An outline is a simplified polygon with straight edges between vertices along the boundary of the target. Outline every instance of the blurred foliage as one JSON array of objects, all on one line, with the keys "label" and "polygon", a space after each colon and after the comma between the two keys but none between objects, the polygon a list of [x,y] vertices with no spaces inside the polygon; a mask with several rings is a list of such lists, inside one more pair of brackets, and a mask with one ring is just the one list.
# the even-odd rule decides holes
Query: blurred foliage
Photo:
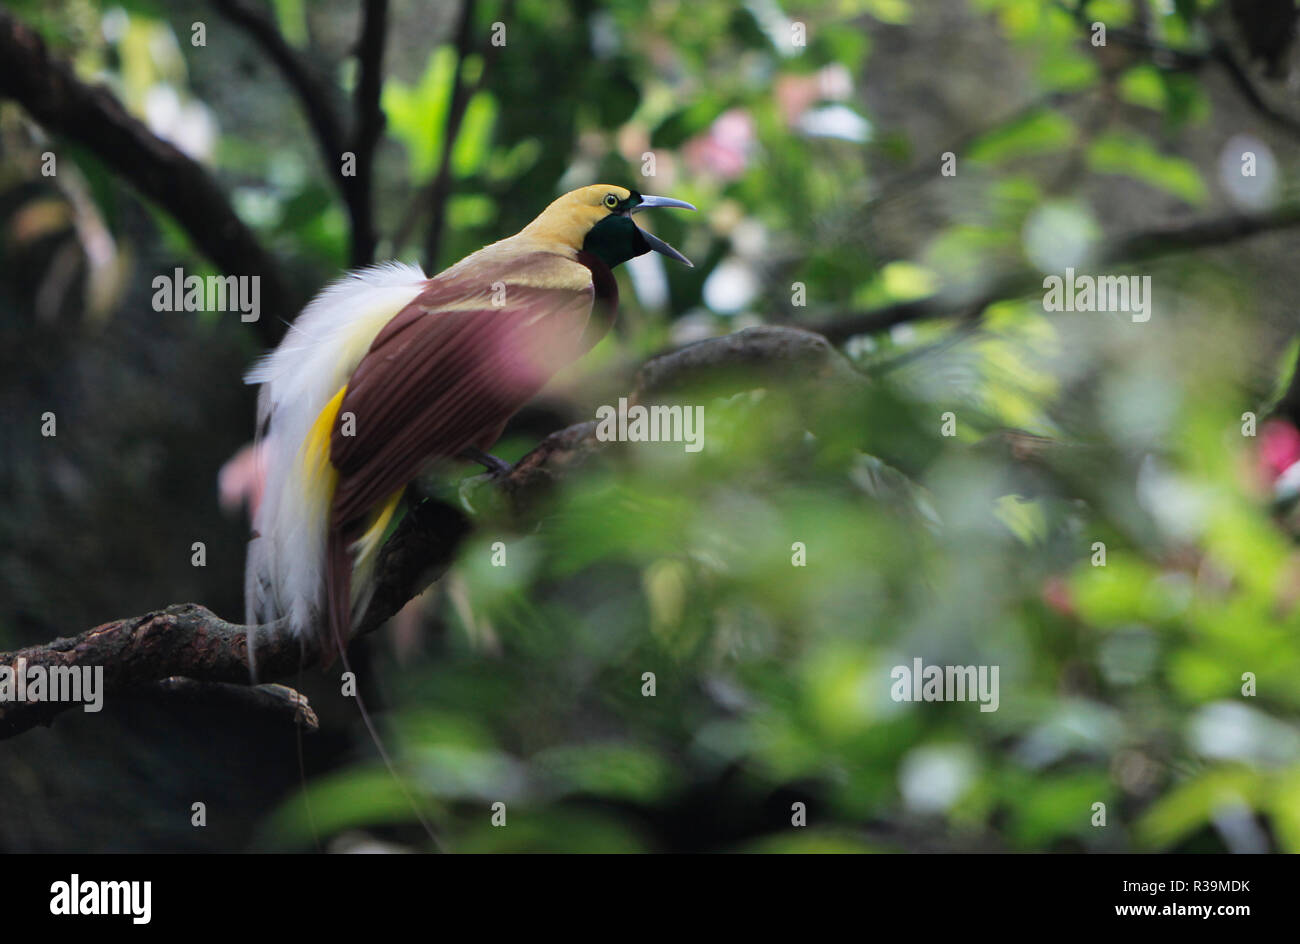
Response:
[{"label": "blurred foliage", "polygon": [[[852,396],[777,388],[724,398],[703,391],[706,449],[627,444],[563,483],[534,528],[487,509],[454,570],[419,604],[420,642],[377,646],[385,732],[404,780],[399,786],[365,745],[264,818],[255,847],[296,850],[360,830],[422,847],[407,790],[455,851],[723,849],[802,852],[922,849],[1300,851],[1300,561],[1291,527],[1260,475],[1258,436],[1243,434],[1243,412],[1263,413],[1293,364],[1290,255],[1283,241],[1117,270],[1154,277],[1153,315],[1045,313],[1039,298],[989,305],[979,326],[924,321],[849,340],[844,353],[875,382]],[[697,263],[690,271],[647,258],[626,267],[620,327],[590,356],[554,394],[575,421],[626,390],[626,368],[668,345],[773,320],[815,323],[842,313],[982,286],[1003,271],[1084,272],[1111,238],[1159,224],[1280,205],[1291,191],[1300,146],[1244,109],[1231,84],[1210,69],[1180,68],[1114,38],[1126,29],[1191,56],[1238,37],[1222,3],[1092,0],[1083,11],[1049,0],[751,0],[745,3],[523,0],[476,5],[473,34],[484,40],[459,62],[452,11],[395,3],[382,104],[388,121],[376,181],[383,257],[419,258],[427,220],[419,196],[439,171],[455,77],[474,89],[450,154],[453,188],[438,268],[523,226],[559,191],[601,180],[693,201],[700,214],[660,214],[650,225]],[[220,174],[242,216],[312,285],[331,277],[346,257],[347,219],[283,82],[266,66],[234,80],[259,54],[203,4],[10,2],[62,52]],[[356,4],[275,2],[280,29],[347,93]],[[890,670],[920,657],[926,664],[999,666],[1000,707],[893,701]],[[123,194],[92,153],[71,155],[110,228]],[[1229,178],[1247,146],[1267,156],[1268,187],[1244,195]],[[200,272],[184,237],[156,212],[150,238]],[[1043,457],[997,447],[1008,428],[1052,440]],[[537,439],[519,430],[497,450],[514,458]],[[209,20],[207,50],[188,45],[192,20]],[[485,40],[500,20],[508,43],[492,54]],[[1088,42],[1094,21],[1113,31],[1104,48]],[[494,803],[505,803],[507,829],[492,825]],[[956,154],[956,176],[939,173],[947,151]]]}]

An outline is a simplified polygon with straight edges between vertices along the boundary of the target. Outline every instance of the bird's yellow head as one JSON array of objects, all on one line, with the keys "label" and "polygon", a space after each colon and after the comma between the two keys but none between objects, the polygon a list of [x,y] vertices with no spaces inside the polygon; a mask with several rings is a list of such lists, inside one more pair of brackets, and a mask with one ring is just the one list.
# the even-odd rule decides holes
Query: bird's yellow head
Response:
[{"label": "bird's yellow head", "polygon": [[670,198],[645,195],[614,185],[593,185],[569,192],[552,202],[523,232],[534,237],[558,243],[576,252],[586,252],[597,257],[611,267],[653,250],[692,267],[688,259],[665,242],[639,228],[632,220],[632,215],[644,209],[658,207],[696,208],[688,203]]}]

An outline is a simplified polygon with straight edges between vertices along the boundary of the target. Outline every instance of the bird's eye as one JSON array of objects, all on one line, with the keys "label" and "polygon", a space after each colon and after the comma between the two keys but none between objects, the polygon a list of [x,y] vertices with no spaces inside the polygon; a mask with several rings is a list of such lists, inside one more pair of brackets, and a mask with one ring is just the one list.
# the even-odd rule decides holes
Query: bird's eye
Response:
[{"label": "bird's eye", "polygon": [[603,202],[606,207],[610,209],[613,209],[617,207],[619,203],[618,197],[614,193],[609,193],[604,198]]}]

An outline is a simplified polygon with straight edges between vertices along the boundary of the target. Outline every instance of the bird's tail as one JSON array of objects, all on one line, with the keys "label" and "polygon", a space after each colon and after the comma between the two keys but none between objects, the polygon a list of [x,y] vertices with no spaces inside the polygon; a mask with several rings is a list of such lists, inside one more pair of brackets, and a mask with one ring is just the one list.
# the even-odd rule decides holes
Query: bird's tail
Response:
[{"label": "bird's tail", "polygon": [[[247,382],[262,385],[258,414],[258,472],[266,487],[254,519],[254,538],[250,541],[245,584],[248,625],[284,620],[298,634],[314,633],[320,643],[320,664],[326,668],[338,658],[350,673],[344,645],[351,632],[353,615],[365,612],[380,544],[402,494],[399,490],[368,518],[359,536],[335,525],[330,516],[337,476],[329,460],[331,439],[351,373],[378,332],[421,291],[427,279],[418,268],[391,264],[354,272],[325,289],[304,311],[279,347],[248,372]],[[354,695],[360,716],[378,751],[435,846],[441,848],[437,836],[397,771],[358,690]],[[253,641],[250,635],[250,663],[253,657]]]},{"label": "bird's tail", "polygon": [[326,542],[325,585],[326,589],[327,617],[317,621],[323,668],[328,668],[336,652],[342,653],[357,621],[364,616],[373,592],[375,567],[382,541],[403,496],[404,487],[396,491],[370,514],[366,529],[353,540],[343,528],[331,527]]},{"label": "bird's tail", "polygon": [[256,459],[264,491],[253,521],[254,535],[249,545],[245,584],[246,620],[251,626],[284,619],[297,635],[313,634],[327,617],[326,576],[331,504],[337,476],[329,461],[331,436],[350,375],[380,330],[422,291],[428,280],[417,267],[389,264],[353,272],[325,288],[301,313],[280,345],[248,371],[245,382],[260,385]]},{"label": "bird's tail", "polygon": [[352,563],[348,541],[338,529],[332,528],[328,534],[326,556],[326,589],[328,617],[317,622],[320,647],[320,664],[322,669],[328,669],[332,663],[336,653],[344,657],[351,626]]}]

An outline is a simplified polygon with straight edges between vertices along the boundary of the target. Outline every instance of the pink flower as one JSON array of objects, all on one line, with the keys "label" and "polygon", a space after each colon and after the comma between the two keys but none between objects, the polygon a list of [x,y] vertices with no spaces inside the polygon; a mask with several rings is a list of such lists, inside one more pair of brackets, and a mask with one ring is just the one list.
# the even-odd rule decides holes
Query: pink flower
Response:
[{"label": "pink flower", "polygon": [[262,499],[265,482],[265,472],[261,456],[262,446],[249,443],[243,447],[222,466],[218,478],[219,501],[222,508],[229,513],[234,513],[247,506],[250,521],[255,515]]},{"label": "pink flower", "polygon": [[1271,484],[1289,468],[1300,459],[1300,432],[1289,421],[1273,419],[1264,423],[1259,431],[1259,442],[1258,453],[1261,473],[1267,483]]},{"label": "pink flower", "polygon": [[710,175],[726,180],[736,179],[745,172],[756,138],[753,117],[743,108],[732,108],[720,115],[706,131],[687,142],[683,148],[685,159],[693,171]]}]

